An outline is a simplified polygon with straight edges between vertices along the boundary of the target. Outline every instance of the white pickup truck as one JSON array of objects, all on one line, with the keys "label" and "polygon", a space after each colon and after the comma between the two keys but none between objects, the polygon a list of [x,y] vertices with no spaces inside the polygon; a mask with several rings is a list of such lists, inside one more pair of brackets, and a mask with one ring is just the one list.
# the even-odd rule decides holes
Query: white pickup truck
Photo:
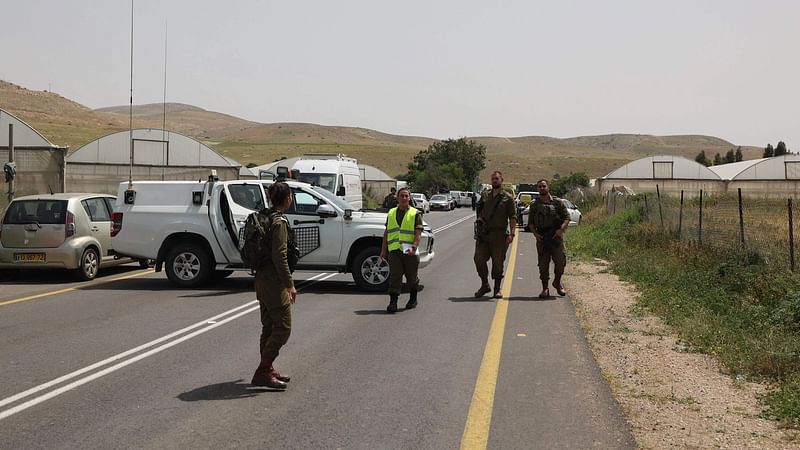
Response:
[{"label": "white pickup truck", "polygon": [[[112,218],[112,243],[117,254],[154,260],[157,273],[164,268],[170,281],[181,287],[196,287],[212,278],[229,276],[234,270],[245,270],[238,250],[239,233],[249,214],[269,204],[265,189],[274,181],[264,180],[216,181],[212,179],[206,182],[173,182],[147,181],[134,183],[135,197],[127,196],[128,182],[121,183]],[[386,213],[350,210],[350,205],[323,188],[293,181],[287,181],[292,190],[293,202],[287,216],[295,233],[301,256],[297,268],[303,270],[350,272],[359,289],[370,291],[384,291],[388,287],[389,266],[380,256],[380,247],[387,217]],[[428,265],[434,257],[434,235],[426,224],[419,247],[420,268]]]}]

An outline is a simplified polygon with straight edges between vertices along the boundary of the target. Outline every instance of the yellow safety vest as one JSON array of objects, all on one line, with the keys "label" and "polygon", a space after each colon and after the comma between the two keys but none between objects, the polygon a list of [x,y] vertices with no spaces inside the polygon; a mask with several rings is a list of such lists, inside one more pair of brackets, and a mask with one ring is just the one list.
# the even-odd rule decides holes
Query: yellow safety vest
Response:
[{"label": "yellow safety vest", "polygon": [[402,251],[402,247],[401,243],[413,244],[416,232],[415,225],[415,221],[417,210],[410,206],[403,217],[402,225],[397,223],[397,209],[396,207],[389,210],[388,216],[387,237],[388,251],[392,251],[397,250]]}]

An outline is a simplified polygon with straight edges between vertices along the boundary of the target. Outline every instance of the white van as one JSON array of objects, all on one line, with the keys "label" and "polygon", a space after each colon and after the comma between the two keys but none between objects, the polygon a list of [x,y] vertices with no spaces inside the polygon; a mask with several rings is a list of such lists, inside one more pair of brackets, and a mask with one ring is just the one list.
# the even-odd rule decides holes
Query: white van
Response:
[{"label": "white van", "polygon": [[363,208],[361,178],[356,159],[347,157],[341,154],[311,154],[302,156],[292,167],[292,177],[301,182],[316,186],[322,187],[350,204],[355,211]]}]

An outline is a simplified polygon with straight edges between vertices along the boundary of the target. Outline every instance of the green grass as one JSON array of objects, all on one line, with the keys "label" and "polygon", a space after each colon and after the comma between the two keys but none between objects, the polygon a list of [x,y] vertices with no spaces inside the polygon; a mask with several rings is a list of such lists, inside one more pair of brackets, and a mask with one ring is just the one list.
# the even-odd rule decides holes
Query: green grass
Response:
[{"label": "green grass", "polygon": [[612,263],[612,270],[624,280],[634,283],[641,292],[639,306],[662,318],[675,329],[689,350],[709,354],[717,358],[731,376],[769,383],[775,388],[762,399],[765,406],[764,416],[781,420],[793,426],[800,426],[800,277],[781,266],[767,265],[768,257],[748,248],[715,253],[668,238],[656,225],[642,221],[638,210],[631,208],[611,217],[594,214],[586,215],[591,219],[569,234],[570,249],[583,256],[604,258]]}]

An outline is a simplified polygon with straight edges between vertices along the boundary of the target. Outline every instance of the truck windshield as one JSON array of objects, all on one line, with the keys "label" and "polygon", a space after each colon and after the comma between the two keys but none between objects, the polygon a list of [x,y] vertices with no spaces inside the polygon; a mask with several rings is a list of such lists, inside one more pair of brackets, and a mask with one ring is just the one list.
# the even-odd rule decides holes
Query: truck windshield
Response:
[{"label": "truck windshield", "polygon": [[331,192],[323,188],[314,185],[313,190],[322,196],[326,201],[334,205],[338,208],[343,211],[347,209],[354,209],[349,203],[336,196]]},{"label": "truck windshield", "polygon": [[320,187],[334,194],[336,187],[336,174],[326,173],[301,173],[298,176],[297,181]]}]

